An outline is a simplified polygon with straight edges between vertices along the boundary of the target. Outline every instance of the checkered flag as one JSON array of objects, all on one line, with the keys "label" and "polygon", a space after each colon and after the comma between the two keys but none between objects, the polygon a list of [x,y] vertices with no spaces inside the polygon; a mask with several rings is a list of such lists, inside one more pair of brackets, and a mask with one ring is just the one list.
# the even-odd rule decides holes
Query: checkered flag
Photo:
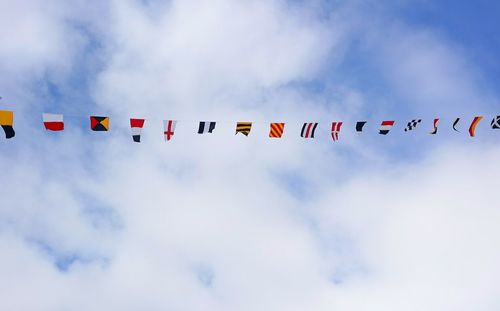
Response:
[{"label": "checkered flag", "polygon": [[416,128],[419,123],[421,123],[422,120],[420,119],[415,119],[411,120],[411,121],[407,123],[407,127],[405,128],[405,132],[410,131],[411,131]]}]

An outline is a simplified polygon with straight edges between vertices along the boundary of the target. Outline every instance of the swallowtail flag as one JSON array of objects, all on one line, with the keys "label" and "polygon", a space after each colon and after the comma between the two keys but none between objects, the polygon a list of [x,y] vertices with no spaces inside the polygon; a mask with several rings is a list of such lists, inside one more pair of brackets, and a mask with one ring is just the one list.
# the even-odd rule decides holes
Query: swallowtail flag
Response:
[{"label": "swallowtail flag", "polygon": [[317,129],[318,123],[304,123],[302,128],[301,131],[301,137],[306,138],[314,138],[316,127]]},{"label": "swallowtail flag", "polygon": [[453,124],[453,126],[452,126],[454,131],[459,132],[456,128],[456,127],[458,124],[460,120],[460,118],[456,118],[456,119]]},{"label": "swallowtail flag", "polygon": [[251,130],[252,124],[252,122],[237,122],[235,135],[239,133],[244,134],[242,135],[248,136]]},{"label": "swallowtail flag", "polygon": [[382,121],[381,124],[379,132],[379,134],[383,135],[387,135],[394,125],[395,123],[395,121]]},{"label": "swallowtail flag", "polygon": [[331,134],[332,136],[333,141],[338,141],[339,139],[339,133],[340,133],[343,122],[332,122]]},{"label": "swallowtail flag", "polygon": [[469,128],[469,135],[472,137],[476,136],[475,135],[475,130],[478,124],[483,118],[482,116],[476,116],[473,120]]},{"label": "swallowtail flag", "polygon": [[363,130],[363,128],[367,122],[368,121],[358,121],[356,124],[356,131],[358,132],[362,132]]},{"label": "swallowtail flag", "polygon": [[171,140],[171,139],[174,134],[177,121],[175,120],[163,120],[164,130],[164,135],[165,141],[167,141]]},{"label": "swallowtail flag", "polygon": [[131,130],[132,136],[134,142],[140,143],[141,137],[141,132],[144,125],[145,120],[143,119],[135,119],[131,118],[130,121]]},{"label": "swallowtail flag", "polygon": [[491,122],[491,128],[494,129],[500,129],[500,116],[496,116],[496,118],[495,116]]},{"label": "swallowtail flag", "polygon": [[109,117],[97,116],[91,116],[90,119],[90,125],[92,130],[95,131],[108,131],[109,129]]},{"label": "swallowtail flag", "polygon": [[6,139],[9,139],[14,137],[15,136],[15,132],[13,128],[14,116],[14,112],[12,111],[6,111],[0,110],[0,125],[3,129],[5,133]]},{"label": "swallowtail flag", "polygon": [[215,128],[216,124],[216,122],[210,122],[202,121],[199,123],[198,134],[211,133],[212,133]]},{"label": "swallowtail flag", "polygon": [[411,121],[407,123],[407,126],[404,131],[407,132],[407,131],[411,131],[415,129],[419,123],[421,123],[422,120],[420,119],[415,119],[411,120]]},{"label": "swallowtail flag", "polygon": [[285,125],[285,123],[272,123],[270,124],[270,128],[269,137],[272,138],[281,138],[283,134]]},{"label": "swallowtail flag", "polygon": [[62,131],[64,130],[64,126],[63,115],[59,114],[43,113],[42,116],[44,125],[46,130],[55,131]]},{"label": "swallowtail flag", "polygon": [[438,130],[438,128],[439,118],[435,118],[433,122],[433,129],[429,134],[433,135],[437,134]]}]

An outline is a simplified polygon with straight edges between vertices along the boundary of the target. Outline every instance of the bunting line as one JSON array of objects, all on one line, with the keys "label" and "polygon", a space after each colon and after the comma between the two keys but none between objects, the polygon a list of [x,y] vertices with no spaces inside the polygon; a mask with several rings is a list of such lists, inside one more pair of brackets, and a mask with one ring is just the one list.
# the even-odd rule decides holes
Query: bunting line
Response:
[{"label": "bunting line", "polygon": [[[64,131],[66,126],[63,114],[49,113],[42,113],[42,120],[44,128],[48,131]],[[14,111],[4,110],[0,110],[0,124],[5,134],[5,139],[10,139],[16,136],[14,128]],[[90,118],[90,129],[93,131],[100,131],[105,132],[110,130],[110,117],[92,115]],[[134,142],[141,142],[142,129],[143,129],[146,119],[130,118],[130,125],[132,138]],[[300,137],[308,139],[316,137],[316,131],[319,125],[319,122],[304,122],[300,130]],[[178,120],[163,120],[163,133],[165,141],[170,141],[173,137]],[[269,124],[269,138],[282,138],[286,123],[284,122],[273,122]],[[200,134],[213,133],[216,127],[217,121],[200,121],[197,132]],[[252,129],[253,122],[236,122],[235,134],[249,135]],[[386,135],[391,131],[397,121],[394,120],[385,120],[380,123],[379,134]],[[341,129],[344,122],[340,121],[332,122],[331,135],[333,141],[338,141]],[[469,137],[475,137],[477,127],[484,117],[480,115],[474,117],[469,127],[468,131]],[[422,121],[422,119],[414,119],[407,123],[404,132],[413,131]],[[491,129],[500,129],[500,115],[497,115],[492,118],[490,125]],[[363,132],[365,126],[368,121],[356,121],[355,126],[355,132]],[[433,130],[428,134],[435,135],[438,133],[438,126],[441,118],[433,118]],[[459,117],[454,119],[452,126],[453,131],[459,132],[458,127],[461,118]]]}]

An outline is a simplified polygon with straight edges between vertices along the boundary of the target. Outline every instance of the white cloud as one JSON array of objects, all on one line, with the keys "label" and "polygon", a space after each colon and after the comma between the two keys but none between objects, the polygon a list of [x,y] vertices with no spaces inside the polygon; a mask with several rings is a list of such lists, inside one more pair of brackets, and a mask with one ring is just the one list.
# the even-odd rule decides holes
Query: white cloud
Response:
[{"label": "white cloud", "polygon": [[208,2],[188,1],[171,2],[163,16],[152,19],[148,14],[148,10],[139,7],[138,3],[121,1],[116,3],[114,18],[116,22],[111,30],[112,38],[109,44],[113,55],[108,69],[100,76],[98,97],[103,103],[116,111],[119,102],[122,111],[139,110],[161,110],[170,113],[195,113],[199,111],[207,112],[237,104],[255,104],[260,94],[256,90],[264,90],[293,81],[311,77],[321,64],[336,39],[335,31],[329,31],[327,23],[317,21],[302,14],[300,10],[278,1],[261,2],[221,1]]},{"label": "white cloud", "polygon": [[[497,194],[492,179],[498,172],[493,164],[500,151],[497,147],[486,147],[483,151],[454,146],[448,146],[435,153],[433,158],[412,166],[397,167],[386,172],[369,173],[350,182],[318,204],[322,212],[317,217],[323,228],[332,235],[348,232],[365,262],[366,270],[347,278],[343,289],[347,294],[346,305],[361,307],[368,304],[377,310],[399,309],[414,310],[466,310],[476,305],[480,310],[493,310],[498,308],[498,289],[494,284],[500,273],[495,264],[499,259],[500,253],[495,246],[499,242],[497,224],[500,214],[492,202]],[[355,302],[358,296],[363,296],[363,301]],[[355,292],[354,297],[350,297],[350,291]]]},{"label": "white cloud", "polygon": [[[464,146],[447,145],[415,163],[384,163],[386,156],[372,152],[369,144],[331,145],[330,140],[302,141],[297,137],[302,119],[313,117],[323,121],[318,136],[328,139],[328,123],[338,101],[347,106],[346,119],[371,101],[363,91],[339,85],[343,92],[335,102],[285,84],[315,78],[324,73],[330,52],[339,57],[349,41],[346,23],[318,19],[313,7],[276,1],[250,3],[220,0],[209,2],[154,2],[115,1],[102,11],[106,23],[87,12],[78,17],[82,3],[61,15],[79,19],[103,44],[96,57],[109,59],[93,86],[97,107],[112,114],[112,132],[86,135],[68,120],[68,130],[58,137],[30,127],[33,142],[12,151],[1,143],[0,260],[0,307],[11,310],[97,309],[252,310],[423,310],[496,310],[498,293],[494,283],[500,274],[497,229],[500,213],[494,208],[497,147],[481,143]],[[65,23],[42,10],[38,19],[54,37],[49,53],[42,49],[25,57],[39,69],[55,65],[79,62],[74,53],[60,48],[73,33]],[[447,57],[447,48],[415,50],[402,42],[393,49],[377,51],[383,56],[399,50],[427,64]],[[131,143],[126,117],[148,116],[141,145]],[[173,142],[163,143],[160,120],[171,116],[181,118]],[[282,141],[268,140],[268,122],[275,118],[298,121],[287,124]],[[249,138],[234,135],[234,118],[250,118],[257,121]],[[194,135],[197,118],[218,120],[215,135]],[[438,68],[443,85],[472,85],[474,80],[456,78],[456,72]],[[395,80],[416,69],[411,66],[390,73]],[[14,48],[0,52],[16,61],[24,61]],[[356,156],[368,163],[358,167],[349,166]],[[425,95],[439,98],[446,88]],[[427,81],[419,76],[420,87],[425,90]],[[24,48],[26,41],[8,40]],[[17,15],[31,14],[21,8]],[[422,66],[433,72],[435,66]],[[310,98],[322,101],[316,106]],[[392,67],[401,62],[395,57]]]}]

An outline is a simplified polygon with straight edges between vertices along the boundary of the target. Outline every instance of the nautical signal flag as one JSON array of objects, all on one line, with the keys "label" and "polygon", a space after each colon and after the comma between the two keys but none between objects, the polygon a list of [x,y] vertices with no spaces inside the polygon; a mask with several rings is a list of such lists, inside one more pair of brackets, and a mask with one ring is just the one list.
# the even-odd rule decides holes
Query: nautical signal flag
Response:
[{"label": "nautical signal flag", "polygon": [[407,126],[404,131],[407,132],[407,131],[411,131],[416,128],[419,123],[421,123],[422,120],[420,119],[415,119],[411,120],[411,121],[407,123]]},{"label": "nautical signal flag", "polygon": [[456,128],[456,127],[458,124],[460,120],[460,118],[456,118],[456,119],[453,124],[452,127],[454,131],[459,132]]},{"label": "nautical signal flag", "polygon": [[95,116],[91,116],[90,119],[90,125],[92,130],[95,131],[108,131],[109,129],[109,117]]},{"label": "nautical signal flag", "polygon": [[42,116],[43,121],[45,129],[51,131],[62,131],[64,130],[64,126],[63,115],[59,114],[43,113]]},{"label": "nautical signal flag", "polygon": [[469,128],[469,135],[472,137],[476,136],[475,135],[475,131],[476,127],[478,124],[483,118],[482,116],[476,116],[473,120]]},{"label": "nautical signal flag", "polygon": [[496,116],[496,118],[495,116],[491,122],[491,128],[494,129],[500,129],[500,116]]},{"label": "nautical signal flag", "polygon": [[356,131],[358,132],[362,132],[363,130],[363,128],[367,122],[368,121],[358,121],[356,124]]},{"label": "nautical signal flag", "polygon": [[437,134],[438,130],[438,128],[439,118],[435,118],[433,122],[433,132],[432,130],[429,134],[433,135]]},{"label": "nautical signal flag", "polygon": [[343,122],[332,122],[332,126],[331,133],[333,141],[338,141],[339,139],[339,135]]},{"label": "nautical signal flag", "polygon": [[6,139],[9,139],[14,137],[15,136],[15,132],[13,128],[14,115],[14,111],[6,111],[0,110],[0,125],[3,129],[5,133]]},{"label": "nautical signal flag", "polygon": [[143,119],[135,119],[131,118],[130,120],[130,124],[131,128],[132,136],[134,142],[140,143],[141,137],[141,132],[144,125],[145,120]]},{"label": "nautical signal flag", "polygon": [[304,123],[301,132],[301,137],[306,138],[314,138],[316,127],[317,129],[318,123]]},{"label": "nautical signal flag", "polygon": [[395,121],[382,121],[381,124],[379,132],[379,134],[383,135],[387,135],[394,125],[395,123]]},{"label": "nautical signal flag", "polygon": [[269,137],[272,138],[281,138],[283,134],[285,125],[285,123],[270,123],[270,128]]},{"label": "nautical signal flag", "polygon": [[239,133],[241,133],[246,136],[248,136],[251,130],[252,124],[252,122],[237,122],[235,135]]},{"label": "nautical signal flag", "polygon": [[164,128],[164,135],[165,141],[167,141],[171,140],[171,139],[174,134],[177,121],[173,120],[163,120]]},{"label": "nautical signal flag", "polygon": [[211,133],[212,133],[215,128],[216,124],[216,122],[209,122],[201,121],[199,124],[198,134]]}]

